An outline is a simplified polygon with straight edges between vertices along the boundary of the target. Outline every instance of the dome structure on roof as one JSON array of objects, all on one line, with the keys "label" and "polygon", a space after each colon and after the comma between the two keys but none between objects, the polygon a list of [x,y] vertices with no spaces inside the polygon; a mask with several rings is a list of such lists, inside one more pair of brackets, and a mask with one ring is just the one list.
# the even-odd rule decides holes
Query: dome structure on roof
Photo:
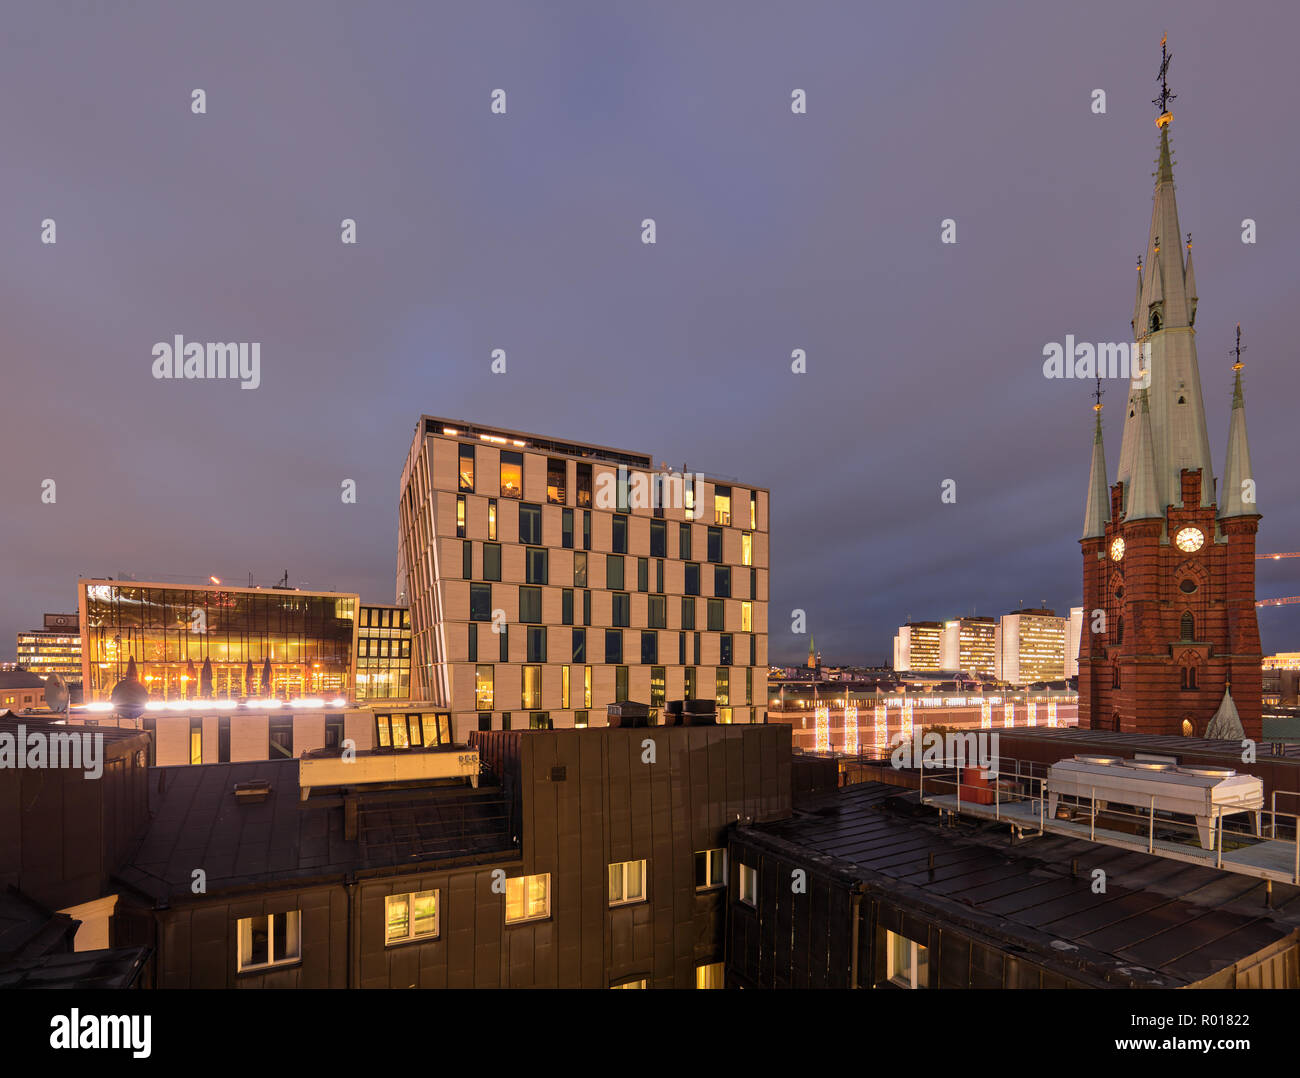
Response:
[{"label": "dome structure on roof", "polygon": [[125,718],[136,718],[142,713],[149,698],[149,692],[137,679],[128,676],[119,681],[112,691],[110,699],[118,715]]}]

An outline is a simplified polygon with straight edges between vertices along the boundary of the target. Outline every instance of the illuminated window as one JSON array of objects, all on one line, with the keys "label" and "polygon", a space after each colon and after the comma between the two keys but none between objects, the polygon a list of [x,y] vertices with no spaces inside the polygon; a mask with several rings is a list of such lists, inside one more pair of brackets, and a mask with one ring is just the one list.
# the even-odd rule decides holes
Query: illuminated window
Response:
[{"label": "illuminated window", "polygon": [[741,604],[741,632],[752,632],[752,603],[744,600]]},{"label": "illuminated window", "polygon": [[588,709],[592,707],[592,667],[588,665],[584,669],[584,708]]},{"label": "illuminated window", "polygon": [[688,474],[683,476],[683,492],[685,516],[688,521],[695,519],[695,503],[696,493],[694,487],[694,477]]},{"label": "illuminated window", "polygon": [[488,539],[492,541],[497,541],[497,499],[489,499],[488,504]]},{"label": "illuminated window", "polygon": [[738,896],[740,901],[752,907],[756,907],[757,901],[757,870],[741,862],[738,866]]},{"label": "illuminated window", "polygon": [[587,728],[589,725],[589,713],[585,710],[580,710],[575,712],[574,725],[575,728]]},{"label": "illuminated window", "polygon": [[541,666],[536,665],[522,666],[522,701],[521,705],[524,710],[541,708]]},{"label": "illuminated window", "polygon": [[729,695],[729,671],[727,667],[718,667],[716,671],[716,682],[715,697],[717,705],[721,706],[730,704]]},{"label": "illuminated window", "polygon": [[550,873],[508,878],[506,884],[506,924],[520,923],[548,918],[550,914]]},{"label": "illuminated window", "polygon": [[459,490],[465,492],[473,492],[475,479],[475,450],[473,445],[460,444],[459,449]]},{"label": "illuminated window", "polygon": [[438,937],[438,890],[387,896],[385,905],[386,921],[385,944],[390,945],[420,939],[432,939]]},{"label": "illuminated window", "polygon": [[702,891],[725,887],[726,849],[719,848],[709,850],[694,852],[695,867],[696,891]]},{"label": "illuminated window", "polygon": [[570,665],[563,665],[561,669],[562,674],[561,691],[561,709],[567,710],[570,706]]},{"label": "illuminated window", "polygon": [[566,500],[566,477],[567,465],[563,459],[547,459],[547,499],[550,503],[563,505]]},{"label": "illuminated window", "polygon": [[754,491],[750,491],[750,530],[756,530],[757,526],[756,520],[757,518],[757,493]]},{"label": "illuminated window", "polygon": [[202,764],[202,719],[190,718],[190,765]]},{"label": "illuminated window", "polygon": [[695,667],[686,667],[684,673],[684,699],[694,699],[696,696],[696,671]]},{"label": "illuminated window", "polygon": [[238,943],[238,968],[240,972],[294,963],[301,958],[301,926],[299,910],[283,913],[239,919],[237,927]]},{"label": "illuminated window", "polygon": [[666,696],[666,671],[664,666],[653,666],[651,670],[650,695],[650,707],[659,708],[664,705]]},{"label": "illuminated window", "polygon": [[647,989],[647,979],[637,979],[610,986],[611,990],[616,989]]},{"label": "illuminated window", "polygon": [[500,457],[500,496],[513,499],[521,499],[523,494],[522,477],[523,458],[522,454],[514,452],[501,452]]},{"label": "illuminated window", "polygon": [[592,466],[588,463],[576,463],[576,504],[580,507],[590,507],[592,503]]},{"label": "illuminated window", "polygon": [[718,525],[731,525],[731,488],[727,486],[715,486],[714,497],[714,523]]},{"label": "illuminated window", "polygon": [[928,987],[928,948],[893,932],[886,931],[887,976],[890,982],[908,989],[916,989]]},{"label": "illuminated window", "polygon": [[742,565],[747,566],[752,566],[752,545],[753,537],[751,532],[742,532]]},{"label": "illuminated window", "polygon": [[457,500],[456,512],[457,516],[456,529],[456,534],[458,538],[464,538],[466,534],[466,501],[464,495],[458,495]]},{"label": "illuminated window", "polygon": [[610,907],[645,901],[646,896],[645,881],[646,860],[613,863],[609,867],[609,882],[608,893]]},{"label": "illuminated window", "polygon": [[696,989],[724,989],[724,963],[719,962],[696,966]]},{"label": "illuminated window", "polygon": [[494,668],[490,665],[478,665],[476,669],[475,677],[476,699],[476,711],[493,711],[494,691]]}]

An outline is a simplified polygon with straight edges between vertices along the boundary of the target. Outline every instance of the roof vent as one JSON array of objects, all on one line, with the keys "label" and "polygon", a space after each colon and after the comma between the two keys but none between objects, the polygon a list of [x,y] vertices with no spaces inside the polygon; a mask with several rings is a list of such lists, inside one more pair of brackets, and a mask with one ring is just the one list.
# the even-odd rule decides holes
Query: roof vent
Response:
[{"label": "roof vent", "polygon": [[235,784],[233,792],[237,802],[243,804],[254,804],[264,802],[269,795],[271,788],[270,780],[256,780],[247,782]]}]

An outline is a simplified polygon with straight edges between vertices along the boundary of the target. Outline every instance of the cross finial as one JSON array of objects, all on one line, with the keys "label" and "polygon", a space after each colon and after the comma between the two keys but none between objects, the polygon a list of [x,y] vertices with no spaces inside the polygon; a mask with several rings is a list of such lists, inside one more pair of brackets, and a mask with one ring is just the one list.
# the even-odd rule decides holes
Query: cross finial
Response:
[{"label": "cross finial", "polygon": [[1099,414],[1103,407],[1101,400],[1104,393],[1101,378],[1098,376],[1096,380],[1096,387],[1094,391],[1095,404],[1093,409]]},{"label": "cross finial", "polygon": [[1167,83],[1167,75],[1172,56],[1167,49],[1167,34],[1162,37],[1161,45],[1162,51],[1162,62],[1156,79],[1160,84],[1160,95],[1151,102],[1159,109],[1159,115],[1156,122],[1157,126],[1164,127],[1172,118],[1172,114],[1167,105],[1178,96],[1169,90]]},{"label": "cross finial", "polygon": [[1243,366],[1241,358],[1241,353],[1247,349],[1241,345],[1241,328],[1240,323],[1236,323],[1236,344],[1233,350],[1229,351],[1229,356],[1235,359],[1232,369],[1239,372]]}]

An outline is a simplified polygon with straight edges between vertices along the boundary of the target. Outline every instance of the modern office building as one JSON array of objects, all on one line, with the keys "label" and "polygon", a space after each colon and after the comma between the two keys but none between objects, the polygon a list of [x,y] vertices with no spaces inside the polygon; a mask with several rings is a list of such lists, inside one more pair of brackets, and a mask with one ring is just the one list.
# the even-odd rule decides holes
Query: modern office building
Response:
[{"label": "modern office building", "polygon": [[355,697],[358,702],[369,700],[404,700],[410,698],[411,626],[409,609],[403,606],[363,604],[360,608],[357,632],[356,688]]},{"label": "modern office building", "polygon": [[82,677],[81,642],[77,614],[55,614],[45,613],[43,628],[18,632],[16,651],[17,665],[42,677],[57,673],[64,682],[80,682]]},{"label": "modern office building", "polygon": [[716,699],[722,722],[762,721],[767,673],[769,494],[761,487],[656,468],[648,455],[424,416],[418,424],[402,477],[397,595],[410,605],[412,629],[411,697],[452,711],[458,739],[474,729],[581,726],[602,723],[608,703],[632,699],[659,710],[668,699]]},{"label": "modern office building", "polygon": [[105,579],[79,580],[82,669],[86,702],[104,701],[132,669],[153,701],[250,698],[350,697],[355,686],[357,595],[281,588],[244,588],[221,585],[178,585]]},{"label": "modern office building", "polygon": [[996,621],[991,617],[966,617],[945,622],[941,642],[940,669],[993,677],[995,668],[996,634]]},{"label": "modern office building", "polygon": [[894,639],[894,670],[899,671],[937,671],[943,669],[942,662],[944,623],[933,621],[909,623],[900,627]]},{"label": "modern office building", "polygon": [[1072,607],[1070,611],[1067,640],[1065,677],[1070,678],[1077,677],[1079,670],[1079,658],[1082,634],[1084,630],[1084,611],[1082,607]]},{"label": "modern office building", "polygon": [[1022,609],[1002,616],[997,626],[996,663],[994,674],[998,679],[1014,685],[1024,685],[1036,682],[1062,680],[1066,677],[1066,659],[1069,619],[1056,616],[1052,609]]}]

